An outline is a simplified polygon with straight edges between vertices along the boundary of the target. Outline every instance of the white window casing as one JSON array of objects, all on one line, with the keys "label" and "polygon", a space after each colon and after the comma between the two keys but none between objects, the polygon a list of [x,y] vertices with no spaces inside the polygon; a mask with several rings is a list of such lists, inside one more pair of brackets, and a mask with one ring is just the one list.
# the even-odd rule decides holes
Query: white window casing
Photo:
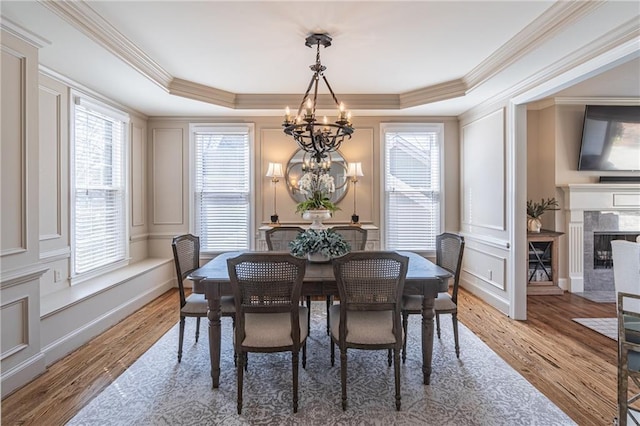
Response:
[{"label": "white window casing", "polygon": [[386,250],[410,250],[425,253],[433,253],[435,249],[435,237],[441,232],[442,204],[442,155],[443,125],[436,123],[423,124],[382,124],[381,131],[383,148],[382,157],[383,218],[383,243]]}]

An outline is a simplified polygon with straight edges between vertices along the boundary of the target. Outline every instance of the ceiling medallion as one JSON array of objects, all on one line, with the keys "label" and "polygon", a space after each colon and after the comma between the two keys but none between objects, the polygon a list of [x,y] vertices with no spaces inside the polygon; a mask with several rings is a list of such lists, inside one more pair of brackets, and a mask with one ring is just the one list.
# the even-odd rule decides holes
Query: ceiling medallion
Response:
[{"label": "ceiling medallion", "polygon": [[[287,106],[283,124],[284,132],[293,137],[301,149],[310,153],[317,163],[321,163],[328,153],[337,150],[347,136],[349,140],[354,130],[351,123],[351,112],[345,110],[344,104],[338,101],[324,73],[326,67],[321,64],[320,57],[320,46],[330,47],[332,39],[329,34],[310,34],[305,41],[305,45],[309,47],[317,46],[316,61],[310,68],[313,72],[312,78],[304,95],[296,115],[293,118]],[[338,109],[337,118],[334,122],[330,123],[325,115],[320,123],[316,116],[318,85],[320,78],[324,81]],[[313,94],[311,98],[310,92],[313,87]]]}]

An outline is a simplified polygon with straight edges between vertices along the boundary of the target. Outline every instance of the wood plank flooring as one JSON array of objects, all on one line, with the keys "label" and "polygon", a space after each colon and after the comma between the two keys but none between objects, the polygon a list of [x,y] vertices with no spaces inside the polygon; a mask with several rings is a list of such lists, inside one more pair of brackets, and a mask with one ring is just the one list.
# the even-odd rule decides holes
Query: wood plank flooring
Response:
[{"label": "wood plank flooring", "polygon": [[[459,318],[498,354],[580,425],[611,425],[616,411],[616,342],[570,320],[576,317],[615,317],[615,304],[598,304],[570,294],[559,296],[528,296],[528,321],[512,321],[468,292],[461,290],[459,297]],[[178,290],[171,290],[79,349],[51,366],[46,373],[3,400],[1,408],[1,421],[3,425],[63,425],[106,387],[178,321]],[[201,336],[206,340],[204,325]],[[460,357],[465,357],[463,344]]]}]

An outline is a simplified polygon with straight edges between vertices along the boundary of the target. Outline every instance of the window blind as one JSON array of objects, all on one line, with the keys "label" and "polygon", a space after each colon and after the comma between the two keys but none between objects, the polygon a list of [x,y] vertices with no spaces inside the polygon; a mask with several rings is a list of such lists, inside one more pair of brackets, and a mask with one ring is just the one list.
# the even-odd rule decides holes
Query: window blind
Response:
[{"label": "window blind", "polygon": [[425,130],[423,131],[385,131],[385,161],[384,165],[385,193],[385,244],[387,249],[398,250],[435,251],[435,237],[440,231],[440,155],[439,131],[435,130]]},{"label": "window blind", "polygon": [[194,131],[195,151],[195,192],[194,196],[195,226],[195,233],[200,236],[201,252],[212,252],[250,249],[250,144],[249,131],[229,131],[212,129],[214,130]]},{"label": "window blind", "polygon": [[74,106],[74,133],[73,164],[74,182],[73,267],[74,277],[126,259],[126,187],[124,150],[125,124],[119,117],[109,115],[88,105],[79,103]]}]

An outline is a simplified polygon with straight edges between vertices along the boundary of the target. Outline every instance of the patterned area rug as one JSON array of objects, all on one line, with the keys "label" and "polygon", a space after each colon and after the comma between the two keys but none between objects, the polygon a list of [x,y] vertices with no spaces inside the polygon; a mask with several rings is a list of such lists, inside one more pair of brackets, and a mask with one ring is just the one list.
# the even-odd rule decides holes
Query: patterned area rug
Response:
[{"label": "patterned area rug", "polygon": [[617,341],[617,336],[618,332],[617,327],[617,318],[574,318],[572,320],[605,336]]},{"label": "patterned area rug", "polygon": [[410,316],[407,362],[401,368],[402,409],[397,413],[394,403],[393,367],[387,367],[387,351],[348,351],[348,408],[344,413],[341,408],[340,373],[339,357],[331,368],[329,339],[327,335],[324,302],[314,303],[311,334],[308,340],[307,369],[300,368],[299,412],[293,415],[291,401],[291,363],[289,354],[250,354],[248,371],[245,375],[243,414],[238,416],[236,410],[236,374],[233,362],[231,322],[227,317],[222,320],[222,352],[220,388],[211,388],[206,326],[202,327],[201,341],[194,343],[195,320],[188,318],[182,362],[177,364],[178,328],[177,324],[114,382],[79,412],[68,425],[241,425],[248,424],[359,425],[363,424],[390,425],[569,425],[576,424],[463,325],[459,323],[461,354],[459,361],[455,356],[450,315],[441,316],[443,338],[434,340],[432,384],[422,385],[420,332],[421,320],[417,315]]}]

